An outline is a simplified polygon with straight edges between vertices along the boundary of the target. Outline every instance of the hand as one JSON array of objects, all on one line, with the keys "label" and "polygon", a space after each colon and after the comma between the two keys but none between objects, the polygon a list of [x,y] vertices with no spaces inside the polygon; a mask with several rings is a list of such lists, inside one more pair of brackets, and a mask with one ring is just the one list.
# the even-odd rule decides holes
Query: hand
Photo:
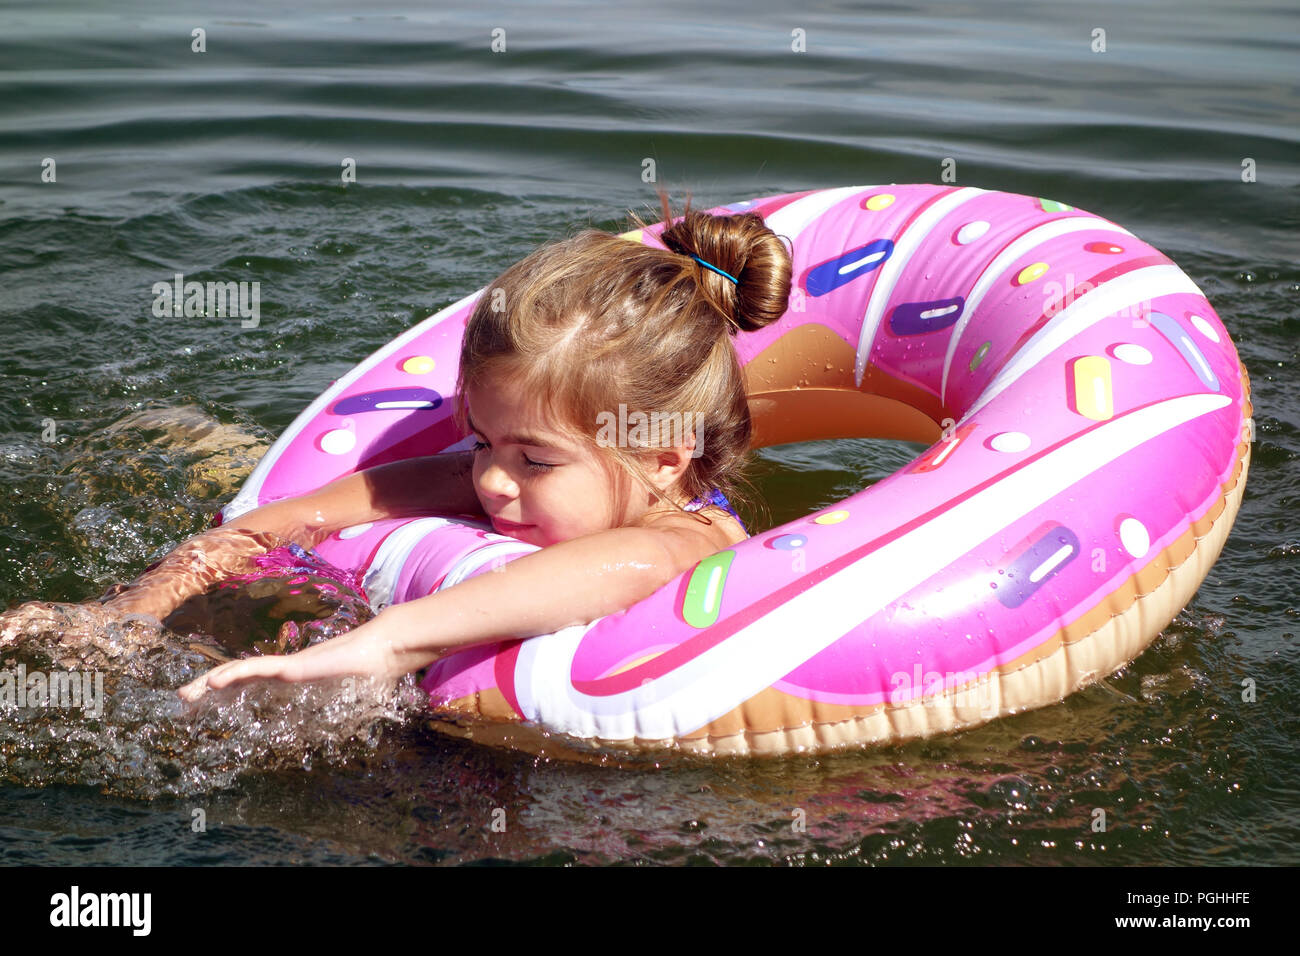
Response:
[{"label": "hand", "polygon": [[[145,615],[141,612],[111,607],[93,602],[83,603],[45,602],[34,601],[23,604],[0,614],[0,647],[14,643],[24,636],[32,637],[40,634],[76,632],[89,633],[105,629],[111,624],[120,624]],[[161,627],[161,622],[154,618],[147,618],[147,622]]]},{"label": "hand", "polygon": [[209,691],[240,685],[261,679],[292,683],[356,675],[394,680],[424,664],[412,658],[401,659],[393,650],[386,629],[387,623],[382,614],[345,635],[290,655],[270,655],[239,660],[220,665],[178,690],[179,697],[188,702],[195,702]]}]

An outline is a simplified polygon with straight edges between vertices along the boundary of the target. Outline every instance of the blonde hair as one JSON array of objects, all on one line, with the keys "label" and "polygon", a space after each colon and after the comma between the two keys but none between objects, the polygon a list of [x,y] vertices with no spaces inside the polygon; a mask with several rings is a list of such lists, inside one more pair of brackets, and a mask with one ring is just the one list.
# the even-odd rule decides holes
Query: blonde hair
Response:
[{"label": "blonde hair", "polygon": [[[595,446],[601,413],[612,414],[621,406],[651,416],[695,412],[697,449],[675,487],[689,497],[706,497],[715,486],[733,502],[751,503],[739,489],[752,487],[745,473],[752,429],[743,373],[730,339],[740,330],[758,330],[783,316],[790,292],[791,262],[785,245],[754,212],[716,217],[690,208],[689,195],[681,220],[675,222],[666,193],[658,190],[663,209],[662,249],[591,228],[542,246],[504,272],[480,297],[467,323],[461,350],[457,387],[456,422],[468,433],[466,390],[500,374],[527,395],[558,430]],[[655,449],[667,445],[662,434],[636,447],[602,446],[634,481],[663,500],[636,465],[652,460]],[[738,279],[738,285],[694,261],[692,253]],[[644,230],[646,223],[629,210],[630,219]]]}]

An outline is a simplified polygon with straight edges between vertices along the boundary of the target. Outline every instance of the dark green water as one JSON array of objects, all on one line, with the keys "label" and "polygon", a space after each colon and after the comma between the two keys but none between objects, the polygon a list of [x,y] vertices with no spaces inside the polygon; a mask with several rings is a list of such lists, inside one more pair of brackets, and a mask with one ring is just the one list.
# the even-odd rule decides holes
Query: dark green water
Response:
[{"label": "dark green water", "polygon": [[[849,184],[938,182],[949,158],[962,184],[1056,198],[1115,220],[1168,253],[1209,295],[1251,372],[1258,434],[1243,508],[1221,558],[1192,602],[1133,665],[1058,705],[929,742],[832,757],[612,769],[545,761],[435,736],[399,716],[357,727],[338,714],[305,718],[252,708],[189,742],[152,678],[174,680],[186,662],[170,657],[117,688],[119,709],[102,723],[5,721],[0,731],[0,863],[567,862],[1188,864],[1297,863],[1300,807],[1300,527],[1300,319],[1298,14],[1284,3],[895,3],[816,11],[668,2],[628,10],[534,2],[490,11],[230,3],[204,9],[137,3],[7,5],[0,12],[0,406],[0,602],[87,600],[201,529],[275,436],[334,379],[408,326],[481,286],[538,244],[588,225],[615,230],[654,197],[642,164],[653,158],[660,182],[706,206],[771,193]],[[905,465],[920,447],[867,440],[781,447],[761,453],[761,489],[777,524],[825,505]],[[179,272],[194,280],[261,281],[261,321],[153,318],[151,285]],[[357,182],[340,182],[343,158],[356,159]],[[202,26],[208,52],[191,52],[191,29]],[[43,158],[55,159],[56,182],[41,182]],[[806,53],[790,51],[794,29],[806,31]],[[1106,832],[1092,832],[1094,809],[1107,811]],[[505,52],[490,51],[496,27],[505,29]],[[1094,29],[1105,30],[1106,52],[1092,51]],[[207,832],[193,833],[194,810],[205,811]]]}]

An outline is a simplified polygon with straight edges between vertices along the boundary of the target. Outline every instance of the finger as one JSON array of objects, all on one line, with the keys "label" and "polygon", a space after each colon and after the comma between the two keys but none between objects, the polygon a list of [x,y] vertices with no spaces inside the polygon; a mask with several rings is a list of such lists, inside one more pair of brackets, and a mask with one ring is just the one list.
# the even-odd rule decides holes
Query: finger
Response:
[{"label": "finger", "polygon": [[[176,691],[184,700],[192,702],[197,700],[210,690],[218,690],[230,685],[240,683],[243,679],[238,672],[242,666],[249,662],[240,660],[221,664],[180,688]],[[234,678],[229,677],[234,670]]]},{"label": "finger", "polygon": [[227,663],[221,664],[178,689],[177,693],[186,701],[192,702],[197,700],[210,690],[216,690],[225,685],[221,675],[244,663],[243,661],[232,661]]},{"label": "finger", "polygon": [[194,702],[201,698],[207,690],[207,675],[203,675],[190,682],[178,689],[177,693],[183,701],[190,703]]},{"label": "finger", "polygon": [[293,681],[293,658],[276,655],[269,655],[261,657],[245,659],[221,666],[208,673],[208,686],[215,690],[261,678]]}]

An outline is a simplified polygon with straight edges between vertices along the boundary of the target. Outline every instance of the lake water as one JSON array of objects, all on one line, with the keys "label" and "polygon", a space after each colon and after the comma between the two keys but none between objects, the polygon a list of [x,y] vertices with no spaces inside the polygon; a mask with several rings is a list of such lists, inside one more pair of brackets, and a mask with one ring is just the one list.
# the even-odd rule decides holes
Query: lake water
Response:
[{"label": "lake water", "polygon": [[[620,11],[598,4],[525,3],[498,10],[227,2],[205,10],[122,1],[106,6],[51,2],[0,11],[0,377],[0,598],[7,607],[27,600],[86,601],[202,528],[276,436],[333,380],[410,325],[483,285],[538,244],[588,225],[615,231],[655,198],[641,171],[653,159],[660,183],[706,207],[756,196],[849,184],[939,182],[947,161],[961,184],[1054,198],[1112,219],[1164,251],[1209,295],[1251,373],[1257,435],[1243,507],[1221,558],[1191,603],[1135,663],[1060,704],[951,736],[835,757],[608,768],[542,760],[436,736],[400,713],[359,732],[338,714],[307,726],[263,713],[266,725],[189,746],[151,680],[178,663],[158,660],[130,691],[135,711],[112,724],[6,721],[0,735],[0,863],[752,863],[1292,864],[1300,860],[1300,707],[1300,373],[1300,174],[1297,12],[1289,4],[905,2],[806,12],[779,4],[663,2]],[[921,446],[861,439],[764,450],[760,486],[778,524],[826,505],[906,465]],[[237,320],[153,318],[151,286],[174,275],[261,281],[261,325],[245,330]],[[1089,827],[1096,806],[1112,820],[1105,833]],[[344,158],[356,160],[357,182],[340,181]],[[207,821],[202,837],[186,825],[199,809]],[[205,29],[206,52],[192,51],[194,28]],[[1243,680],[1255,680],[1257,700],[1242,701]]]}]

